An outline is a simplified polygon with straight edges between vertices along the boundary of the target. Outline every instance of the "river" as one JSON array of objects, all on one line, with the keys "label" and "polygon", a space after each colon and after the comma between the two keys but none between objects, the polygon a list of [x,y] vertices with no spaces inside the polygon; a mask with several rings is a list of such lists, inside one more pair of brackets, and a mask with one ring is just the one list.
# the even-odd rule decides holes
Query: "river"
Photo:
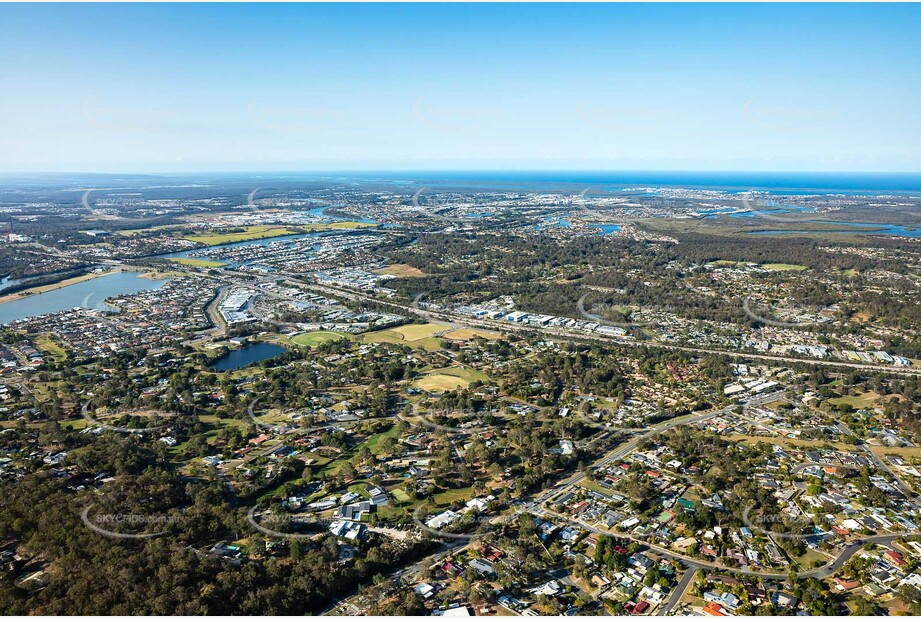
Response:
[{"label": "river", "polygon": [[0,303],[0,324],[6,324],[18,320],[67,310],[79,307],[106,310],[105,299],[120,295],[161,288],[167,281],[142,278],[142,273],[130,271],[108,274],[54,290],[21,298],[16,300]]}]

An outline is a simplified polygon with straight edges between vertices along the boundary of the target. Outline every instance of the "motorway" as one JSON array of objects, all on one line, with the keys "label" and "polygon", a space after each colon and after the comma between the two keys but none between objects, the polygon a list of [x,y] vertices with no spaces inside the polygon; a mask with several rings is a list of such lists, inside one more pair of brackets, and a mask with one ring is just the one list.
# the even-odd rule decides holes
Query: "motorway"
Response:
[{"label": "motorway", "polygon": [[753,359],[777,362],[797,363],[823,367],[843,368],[901,375],[921,375],[921,368],[861,364],[852,362],[782,356],[746,352],[693,347],[659,342],[627,340],[610,335],[588,332],[576,332],[560,328],[535,328],[529,325],[495,320],[477,319],[444,310],[437,311],[380,299],[357,291],[318,283],[306,284],[300,281],[285,278],[287,282],[323,294],[333,294],[356,301],[373,303],[412,313],[429,321],[454,323],[468,327],[491,331],[525,333],[541,333],[553,337],[614,344],[623,346],[668,349],[699,354],[712,354],[726,356],[737,359]]}]

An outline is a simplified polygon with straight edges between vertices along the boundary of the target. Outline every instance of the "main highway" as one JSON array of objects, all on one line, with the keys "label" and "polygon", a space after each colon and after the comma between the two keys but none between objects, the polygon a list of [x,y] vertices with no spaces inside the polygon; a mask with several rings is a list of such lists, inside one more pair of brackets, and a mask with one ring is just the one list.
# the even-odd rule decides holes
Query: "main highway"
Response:
[{"label": "main highway", "polygon": [[735,359],[754,359],[775,362],[797,363],[814,366],[847,369],[859,369],[865,371],[902,375],[921,375],[921,368],[878,365],[810,358],[802,358],[688,346],[652,341],[630,340],[602,333],[577,331],[561,328],[537,328],[524,324],[495,320],[477,319],[454,312],[424,308],[417,305],[399,303],[369,295],[356,290],[317,283],[307,283],[291,278],[285,278],[286,282],[322,294],[331,294],[355,301],[372,303],[412,313],[431,322],[454,324],[490,331],[522,333],[539,333],[558,338],[594,342],[599,341],[623,346],[668,349],[698,354],[712,354],[726,356]]}]

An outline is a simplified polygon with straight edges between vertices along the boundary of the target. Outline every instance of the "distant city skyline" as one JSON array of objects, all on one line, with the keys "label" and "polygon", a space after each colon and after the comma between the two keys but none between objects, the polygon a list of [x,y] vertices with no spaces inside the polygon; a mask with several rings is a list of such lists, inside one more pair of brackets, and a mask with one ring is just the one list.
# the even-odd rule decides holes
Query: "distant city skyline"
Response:
[{"label": "distant city skyline", "polygon": [[190,173],[226,171],[627,170],[921,172],[921,45],[918,41],[921,7],[911,4],[861,4],[385,5],[381,4],[255,5],[74,5],[1,5],[0,71],[5,96],[0,101],[0,172]]}]

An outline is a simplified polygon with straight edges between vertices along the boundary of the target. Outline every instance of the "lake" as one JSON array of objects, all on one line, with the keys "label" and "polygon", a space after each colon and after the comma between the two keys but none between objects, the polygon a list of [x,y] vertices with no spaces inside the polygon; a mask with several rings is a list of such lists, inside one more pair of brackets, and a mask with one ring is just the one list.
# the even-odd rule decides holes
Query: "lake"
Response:
[{"label": "lake", "polygon": [[167,281],[141,278],[142,273],[130,271],[109,274],[41,294],[35,294],[16,300],[0,303],[0,324],[6,324],[18,320],[72,309],[78,307],[102,310],[110,310],[105,303],[106,298],[148,290],[160,289]]},{"label": "lake", "polygon": [[211,363],[210,368],[219,371],[236,370],[261,361],[275,357],[287,351],[283,346],[269,343],[257,342],[229,352]]}]

